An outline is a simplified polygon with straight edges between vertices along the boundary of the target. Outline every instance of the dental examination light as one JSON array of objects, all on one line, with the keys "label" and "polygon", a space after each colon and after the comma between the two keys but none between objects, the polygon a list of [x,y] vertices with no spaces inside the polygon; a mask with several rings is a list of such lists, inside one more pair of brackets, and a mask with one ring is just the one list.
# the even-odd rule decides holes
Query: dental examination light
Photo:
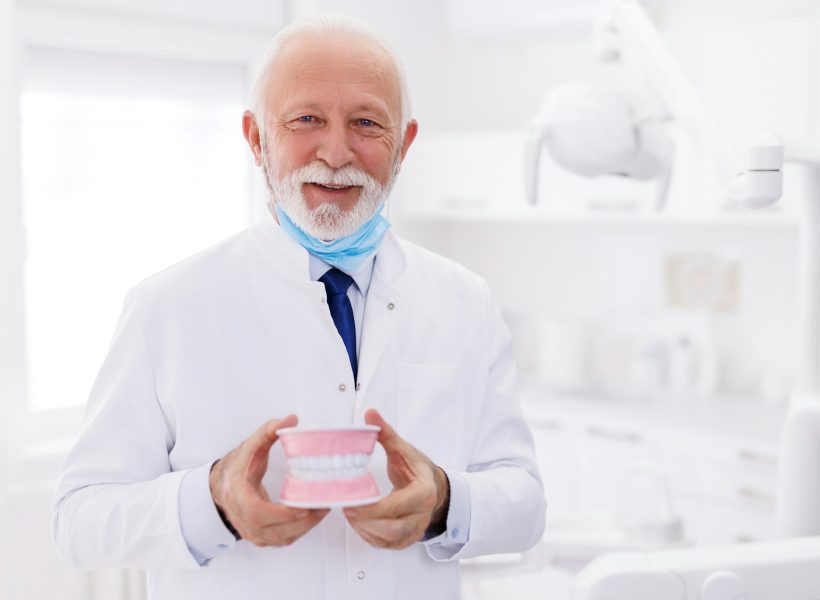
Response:
[{"label": "dental examination light", "polygon": [[526,188],[530,203],[536,206],[539,193],[539,168],[543,146],[547,146],[554,161],[571,172],[588,177],[603,175],[618,175],[639,180],[660,179],[656,196],[656,207],[661,208],[664,204],[671,175],[673,147],[662,118],[640,114],[637,99],[631,96],[578,83],[559,86],[547,96],[538,115],[528,127],[525,155],[526,167]]},{"label": "dental examination light", "polygon": [[[820,453],[820,156],[789,142],[785,159],[803,166],[807,183],[804,219],[801,229],[800,274],[800,374],[783,431],[778,499],[778,528],[785,539],[724,547],[608,554],[593,561],[578,574],[573,600],[818,600],[820,596]],[[728,183],[725,205],[735,208],[762,209],[776,202],[782,194],[783,145],[774,135],[762,134],[741,153],[737,150],[684,75],[640,4],[635,0],[613,0],[607,16],[597,26],[596,47],[603,60],[627,59],[660,98],[664,109],[657,114],[642,110],[634,97],[573,84],[553,90],[528,128],[526,156],[526,182],[529,203],[538,205],[538,169],[542,147],[546,146],[555,161],[570,171],[587,176],[618,174],[637,179],[661,178],[657,208],[663,208],[673,153],[664,123],[674,120],[702,142]]]},{"label": "dental examination light", "polygon": [[783,147],[773,135],[761,135],[749,145],[744,156],[738,151],[689,82],[640,4],[635,0],[616,0],[611,3],[609,14],[596,25],[595,51],[602,60],[612,62],[626,58],[635,70],[659,96],[663,109],[657,115],[641,107],[640,100],[632,96],[576,84],[557,87],[547,96],[539,112],[528,126],[525,145],[525,184],[529,203],[535,207],[539,199],[539,168],[543,146],[547,147],[554,161],[571,172],[588,177],[606,174],[621,175],[640,180],[659,179],[655,208],[660,209],[665,205],[673,158],[672,143],[665,124],[673,120],[691,131],[714,157],[728,184],[727,205],[756,208],[767,207],[782,195]]}]

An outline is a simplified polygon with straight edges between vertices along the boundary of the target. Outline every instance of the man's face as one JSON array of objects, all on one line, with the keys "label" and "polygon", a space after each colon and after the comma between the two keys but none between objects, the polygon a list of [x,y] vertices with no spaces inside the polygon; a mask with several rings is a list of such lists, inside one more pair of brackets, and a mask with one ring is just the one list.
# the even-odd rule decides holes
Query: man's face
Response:
[{"label": "man's face", "polygon": [[[256,117],[264,120],[265,139],[260,145],[267,153],[256,158],[263,161],[276,193],[290,175],[299,175],[291,184],[301,188],[301,200],[305,210],[316,211],[331,209],[337,213],[351,213],[361,199],[368,201],[366,186],[355,177],[345,178],[341,174],[361,171],[387,192],[398,167],[415,135],[417,125],[412,121],[405,132],[401,131],[401,109],[399,81],[390,60],[377,45],[336,35],[325,39],[307,35],[288,43],[272,70],[267,91],[264,114]],[[301,177],[303,172],[312,172],[314,176]],[[338,184],[325,187],[321,182]],[[340,175],[338,179],[332,175],[338,171]],[[372,214],[373,206],[366,209]]]}]

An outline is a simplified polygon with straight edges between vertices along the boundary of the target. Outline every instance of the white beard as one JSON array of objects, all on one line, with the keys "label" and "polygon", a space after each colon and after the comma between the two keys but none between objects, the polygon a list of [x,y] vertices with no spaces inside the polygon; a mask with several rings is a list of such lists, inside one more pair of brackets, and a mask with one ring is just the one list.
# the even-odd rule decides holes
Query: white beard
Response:
[{"label": "white beard", "polygon": [[[266,149],[262,146],[263,167],[268,185],[274,199],[285,212],[295,225],[309,235],[327,242],[349,235],[357,230],[373,216],[378,208],[387,198],[398,174],[400,166],[400,159],[395,161],[390,178],[387,183],[383,186],[363,170],[348,166],[337,169],[332,169],[320,161],[315,161],[295,170],[278,180],[271,178]],[[350,210],[345,210],[333,202],[325,202],[310,210],[301,188],[306,183],[337,186],[361,186],[361,191],[356,203]]]}]

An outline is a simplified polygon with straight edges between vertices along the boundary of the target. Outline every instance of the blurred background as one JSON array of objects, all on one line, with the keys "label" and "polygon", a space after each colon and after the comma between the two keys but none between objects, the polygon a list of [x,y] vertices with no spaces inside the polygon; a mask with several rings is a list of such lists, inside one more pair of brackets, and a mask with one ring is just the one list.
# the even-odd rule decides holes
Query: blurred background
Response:
[{"label": "blurred background", "polygon": [[[405,62],[418,133],[388,207],[395,232],[465,264],[487,279],[500,301],[513,334],[520,373],[520,398],[535,435],[549,503],[544,542],[526,555],[489,557],[464,563],[464,598],[569,598],[575,573],[595,557],[613,550],[722,545],[768,539],[774,536],[779,437],[787,401],[798,374],[798,257],[804,194],[800,169],[786,166],[783,198],[774,207],[751,214],[721,209],[722,184],[703,145],[683,129],[674,129],[674,164],[665,211],[652,209],[656,183],[573,175],[543,156],[538,169],[539,192],[535,207],[527,202],[524,165],[527,128],[551,90],[568,81],[594,83],[629,92],[646,85],[627,64],[601,62],[593,50],[593,24],[604,3],[594,0],[415,0],[0,0],[0,599],[139,600],[144,593],[139,572],[72,573],[59,563],[50,544],[49,508],[59,464],[81,425],[84,402],[109,341],[127,288],[143,278],[254,223],[264,211],[265,188],[242,138],[240,121],[256,65],[272,36],[295,17],[329,10],[365,18],[389,39]],[[807,143],[820,136],[820,5],[812,0],[654,0],[642,3],[684,72],[732,139],[741,145],[764,129]]]}]

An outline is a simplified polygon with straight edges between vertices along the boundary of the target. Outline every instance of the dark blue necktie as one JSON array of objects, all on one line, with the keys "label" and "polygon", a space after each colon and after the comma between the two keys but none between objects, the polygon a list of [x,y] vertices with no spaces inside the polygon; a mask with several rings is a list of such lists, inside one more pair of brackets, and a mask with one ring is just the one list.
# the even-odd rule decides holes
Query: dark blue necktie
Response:
[{"label": "dark blue necktie", "polygon": [[347,351],[354,376],[354,382],[357,378],[357,372],[358,368],[356,348],[356,338],[355,323],[351,303],[347,295],[347,291],[353,280],[350,276],[335,268],[331,268],[319,280],[325,285],[330,312],[335,325],[343,341]]}]

